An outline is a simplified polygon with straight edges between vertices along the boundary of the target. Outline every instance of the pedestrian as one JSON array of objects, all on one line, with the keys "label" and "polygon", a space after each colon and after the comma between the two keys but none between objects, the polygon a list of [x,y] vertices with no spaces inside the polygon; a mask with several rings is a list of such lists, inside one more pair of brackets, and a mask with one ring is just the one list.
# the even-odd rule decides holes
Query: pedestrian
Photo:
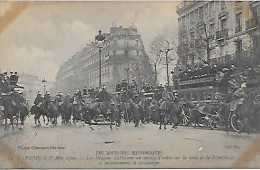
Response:
[{"label": "pedestrian", "polygon": [[158,103],[159,103],[159,107],[160,119],[160,125],[159,129],[161,130],[162,126],[162,123],[164,125],[164,129],[166,129],[166,103],[165,99],[161,99]]}]

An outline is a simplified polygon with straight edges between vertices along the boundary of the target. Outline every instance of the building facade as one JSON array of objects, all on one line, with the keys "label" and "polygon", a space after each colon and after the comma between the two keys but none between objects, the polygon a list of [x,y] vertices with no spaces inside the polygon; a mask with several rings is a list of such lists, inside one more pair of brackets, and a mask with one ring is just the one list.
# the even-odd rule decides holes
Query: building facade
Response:
[{"label": "building facade", "polygon": [[[141,37],[137,32],[137,29],[133,27],[125,28],[121,27],[111,27],[110,32],[103,34],[105,37],[105,41],[101,45],[101,69],[102,85],[106,85],[107,89],[110,91],[115,91],[115,86],[123,80],[121,79],[125,79],[130,82],[133,78],[139,85],[143,81],[147,82],[150,78],[151,70],[150,64],[142,42]],[[82,51],[78,52],[70,59],[61,65],[57,75],[56,80],[55,86],[58,91],[62,91],[67,93],[71,93],[77,89],[77,87],[81,89],[85,87],[90,88],[95,88],[99,86],[99,51],[100,43],[99,45],[95,42],[91,42],[84,47]]]},{"label": "building facade", "polygon": [[184,1],[177,7],[179,36],[182,37],[179,41],[180,45],[186,44],[187,48],[183,54],[179,55],[182,65],[186,66],[188,65],[193,67],[202,63],[202,60],[207,60],[207,53],[208,53],[210,63],[221,63],[243,58],[248,57],[250,58],[255,57],[260,60],[259,56],[260,52],[256,44],[260,44],[260,31],[259,27],[260,23],[260,1]]},{"label": "building facade", "polygon": [[[193,70],[204,63],[220,65],[229,65],[234,64],[238,66],[241,65],[259,65],[260,59],[260,51],[259,47],[260,41],[260,1],[184,1],[179,5],[177,7],[179,44],[178,53],[180,66],[176,67],[175,72],[177,73],[180,67],[185,70],[188,67]],[[206,87],[197,87],[180,89],[181,95],[188,100],[206,100],[215,99],[214,95],[217,89],[216,89],[211,86]],[[179,82],[184,86],[188,84],[204,82],[204,80],[200,79]],[[212,81],[206,79],[205,81]]]}]

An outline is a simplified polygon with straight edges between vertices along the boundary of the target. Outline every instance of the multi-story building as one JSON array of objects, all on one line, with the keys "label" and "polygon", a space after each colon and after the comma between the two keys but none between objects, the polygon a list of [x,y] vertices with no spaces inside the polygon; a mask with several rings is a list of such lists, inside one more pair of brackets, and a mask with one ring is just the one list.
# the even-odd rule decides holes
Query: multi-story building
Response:
[{"label": "multi-story building", "polygon": [[[106,85],[107,89],[114,92],[116,84],[121,82],[124,78],[129,81],[135,79],[139,84],[143,81],[149,81],[151,72],[151,68],[141,38],[141,36],[137,33],[137,29],[133,27],[125,28],[121,27],[111,27],[110,33],[102,34],[105,36],[105,40],[102,44],[101,57],[101,69],[102,85]],[[61,65],[56,78],[56,89],[59,91],[68,92],[72,93],[75,89],[79,88],[81,89],[85,87],[90,88],[90,87],[95,88],[99,86],[99,51],[100,43],[99,45],[95,42],[91,42],[84,47],[82,51],[78,52],[70,59]]]},{"label": "multi-story building", "polygon": [[[260,42],[260,35],[259,31],[260,19],[260,1],[183,1],[177,8],[179,32],[180,39],[179,44],[186,44],[188,48],[180,57],[182,65],[188,65],[193,66],[201,63],[202,59],[207,60],[207,52],[208,52],[211,63],[226,62],[244,57],[259,57],[260,52],[257,46]],[[208,46],[207,43],[207,38],[208,40]]]},{"label": "multi-story building", "polygon": [[[245,64],[250,65],[255,64],[259,64],[260,58],[260,51],[259,47],[260,41],[260,1],[184,1],[179,5],[177,7],[178,21],[178,25],[179,43],[180,47],[178,52],[180,63],[185,69],[188,65],[192,69],[197,66],[201,65],[205,62],[212,64],[228,65],[229,64],[241,65]],[[183,89],[187,95],[186,98],[190,99],[197,98],[205,98],[212,94],[212,87],[201,88]],[[203,97],[196,97],[200,94]]]}]

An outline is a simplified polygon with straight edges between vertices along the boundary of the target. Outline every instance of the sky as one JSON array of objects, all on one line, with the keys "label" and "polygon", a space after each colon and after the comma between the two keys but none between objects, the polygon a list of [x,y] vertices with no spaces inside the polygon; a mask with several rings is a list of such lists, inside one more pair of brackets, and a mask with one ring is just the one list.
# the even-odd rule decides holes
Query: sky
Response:
[{"label": "sky", "polygon": [[[132,23],[136,26],[145,46],[146,51],[148,52],[151,41],[158,35],[162,33],[165,29],[172,30],[177,30],[177,20],[176,7],[179,2],[168,2],[164,1],[158,2],[144,2],[29,2],[25,3],[17,2],[0,2],[0,71],[16,71],[31,74],[54,81],[58,70],[61,64],[82,48],[87,43],[94,40],[94,36],[98,34],[99,28],[104,32],[109,32],[112,22],[116,22],[117,26],[129,27]],[[160,69],[160,80],[164,82],[165,78],[164,71]]]}]

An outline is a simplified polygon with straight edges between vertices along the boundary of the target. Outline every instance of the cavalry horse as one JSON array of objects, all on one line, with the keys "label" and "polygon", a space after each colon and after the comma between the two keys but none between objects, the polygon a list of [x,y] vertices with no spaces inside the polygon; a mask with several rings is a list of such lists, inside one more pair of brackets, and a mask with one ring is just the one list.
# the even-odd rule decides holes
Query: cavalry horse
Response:
[{"label": "cavalry horse", "polygon": [[40,127],[41,125],[40,118],[42,115],[43,119],[45,125],[45,117],[47,117],[46,114],[46,110],[45,110],[43,102],[38,103],[40,104],[34,105],[30,108],[30,111],[33,116],[34,114],[35,125],[37,125],[37,122]]},{"label": "cavalry horse", "polygon": [[179,124],[181,122],[180,117],[181,119],[181,114],[183,110],[183,108],[180,103],[179,101],[174,101],[176,102],[170,102],[169,105],[169,110],[172,124],[172,128],[176,128]]},{"label": "cavalry horse", "polygon": [[140,109],[139,105],[133,102],[131,98],[130,100],[129,98],[128,103],[129,101],[128,105],[129,103],[128,107],[129,105],[128,109],[128,113],[132,115],[134,119],[135,127],[138,127],[139,126],[140,118],[140,112],[139,114]]},{"label": "cavalry horse", "polygon": [[62,119],[62,124],[69,123],[71,124],[71,118],[72,106],[70,102],[70,100],[66,100],[66,98],[62,105],[62,115],[61,113]]},{"label": "cavalry horse", "polygon": [[4,108],[3,112],[3,114],[4,112],[3,117],[5,121],[5,126],[4,130],[7,130],[7,119],[11,119],[10,120],[12,126],[12,130],[14,130],[14,116],[16,116],[19,112],[18,107],[13,104],[14,101],[12,99],[10,95],[11,94],[5,94],[3,95],[2,96],[0,102],[1,106],[2,104]]},{"label": "cavalry horse", "polygon": [[244,131],[249,134],[250,132],[250,126],[249,124],[251,119],[252,121],[252,116],[254,112],[255,105],[254,100],[255,100],[255,96],[254,93],[251,92],[245,99],[242,105],[238,106],[238,107],[235,112],[237,113],[235,113],[237,117],[236,119],[238,124],[239,132],[240,134],[243,130]]},{"label": "cavalry horse", "polygon": [[98,126],[97,119],[102,112],[101,109],[101,103],[100,103],[97,101],[95,101],[95,102],[87,104],[85,104],[82,108],[83,114],[83,118],[85,121],[85,123],[88,123],[91,130],[94,130],[92,126],[91,127],[91,123],[92,119]]}]

